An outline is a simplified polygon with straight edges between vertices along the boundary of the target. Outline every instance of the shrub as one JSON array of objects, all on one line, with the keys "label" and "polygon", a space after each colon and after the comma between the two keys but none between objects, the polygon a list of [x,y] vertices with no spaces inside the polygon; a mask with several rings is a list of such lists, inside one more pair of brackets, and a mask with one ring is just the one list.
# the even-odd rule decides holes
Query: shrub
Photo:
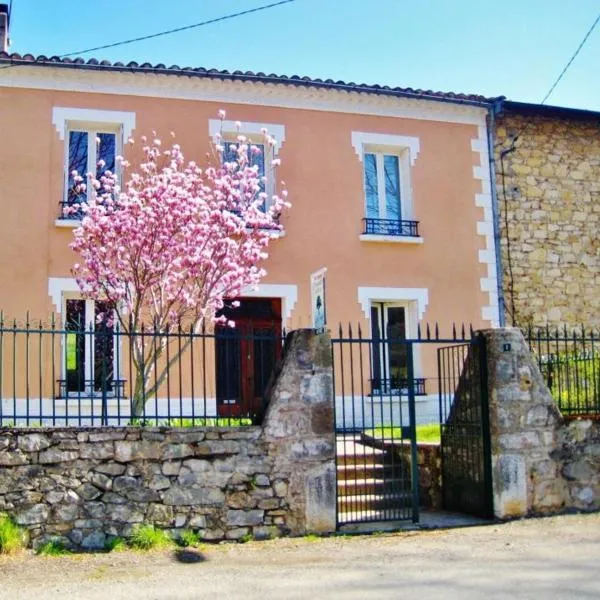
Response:
[{"label": "shrub", "polygon": [[25,541],[23,531],[8,515],[0,514],[0,554],[12,554],[17,552],[25,547]]},{"label": "shrub", "polygon": [[169,534],[165,531],[154,527],[154,525],[140,525],[135,528],[130,539],[130,546],[139,550],[146,550],[166,548],[173,545],[173,541]]}]

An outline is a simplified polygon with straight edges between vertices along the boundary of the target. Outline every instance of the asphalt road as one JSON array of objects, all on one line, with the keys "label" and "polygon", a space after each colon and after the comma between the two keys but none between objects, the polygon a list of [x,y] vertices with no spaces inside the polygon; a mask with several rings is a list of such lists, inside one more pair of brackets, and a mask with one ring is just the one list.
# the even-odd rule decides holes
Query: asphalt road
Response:
[{"label": "asphalt road", "polygon": [[600,514],[535,519],[461,529],[331,538],[314,540],[308,538],[209,546],[193,552],[169,550],[142,554],[133,552],[42,558],[27,554],[16,557],[0,557],[0,598],[13,600],[42,600],[52,598],[130,600],[181,600],[205,598],[243,598],[247,600],[329,598],[359,599],[416,598],[420,600],[436,599],[600,599]]}]

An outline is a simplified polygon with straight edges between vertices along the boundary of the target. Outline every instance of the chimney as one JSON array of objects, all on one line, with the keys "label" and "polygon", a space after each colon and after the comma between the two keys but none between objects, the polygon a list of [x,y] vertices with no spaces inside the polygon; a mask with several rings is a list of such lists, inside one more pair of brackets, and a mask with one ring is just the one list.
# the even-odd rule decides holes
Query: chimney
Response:
[{"label": "chimney", "polygon": [[9,9],[8,4],[0,3],[0,52],[8,52],[9,40]]}]

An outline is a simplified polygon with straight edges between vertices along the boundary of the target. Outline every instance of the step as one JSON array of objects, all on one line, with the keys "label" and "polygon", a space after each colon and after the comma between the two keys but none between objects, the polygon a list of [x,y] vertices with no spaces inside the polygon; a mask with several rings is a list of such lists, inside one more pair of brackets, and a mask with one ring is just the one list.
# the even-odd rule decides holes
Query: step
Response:
[{"label": "step", "polygon": [[372,464],[340,465],[337,466],[337,477],[338,481],[349,481],[367,479],[375,479],[382,480],[400,478],[410,472],[405,465],[399,464]]},{"label": "step", "polygon": [[386,459],[386,453],[373,453],[369,451],[361,452],[341,454],[337,454],[336,459],[338,466],[345,465],[380,464],[384,463]]},{"label": "step", "polygon": [[410,510],[412,503],[412,495],[409,490],[408,492],[401,492],[384,494],[368,495],[338,496],[338,514],[349,512],[361,512],[369,511],[394,510],[400,512]]},{"label": "step", "polygon": [[409,478],[383,479],[366,479],[338,481],[337,490],[338,497],[361,495],[374,496],[387,493],[403,492],[411,489],[411,482]]}]

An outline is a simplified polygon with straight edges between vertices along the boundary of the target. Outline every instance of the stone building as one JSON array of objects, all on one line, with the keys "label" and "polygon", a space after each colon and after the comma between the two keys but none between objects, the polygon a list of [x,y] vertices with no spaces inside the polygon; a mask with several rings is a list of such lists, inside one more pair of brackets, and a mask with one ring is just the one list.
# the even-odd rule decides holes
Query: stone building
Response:
[{"label": "stone building", "polygon": [[499,210],[504,299],[507,324],[543,326],[570,325],[600,326],[600,241],[598,234],[600,219],[600,113],[590,111],[505,101],[496,122],[496,148],[495,152],[496,186]]}]

